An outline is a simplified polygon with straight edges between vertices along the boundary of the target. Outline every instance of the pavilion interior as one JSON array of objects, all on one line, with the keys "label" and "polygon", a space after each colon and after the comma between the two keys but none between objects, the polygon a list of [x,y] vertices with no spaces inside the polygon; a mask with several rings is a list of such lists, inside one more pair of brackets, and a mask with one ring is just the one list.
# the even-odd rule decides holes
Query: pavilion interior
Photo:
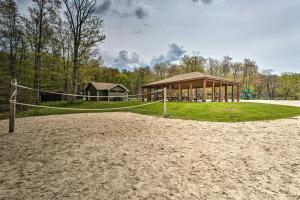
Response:
[{"label": "pavilion interior", "polygon": [[240,85],[239,83],[223,80],[222,81],[214,80],[199,79],[197,80],[185,81],[169,83],[160,84],[143,87],[143,91],[146,95],[143,95],[143,99],[149,101],[154,101],[163,99],[163,92],[154,92],[166,88],[167,90],[167,97],[168,101],[196,101],[207,102],[205,101],[219,102],[226,101],[224,102],[239,100],[240,90]]}]

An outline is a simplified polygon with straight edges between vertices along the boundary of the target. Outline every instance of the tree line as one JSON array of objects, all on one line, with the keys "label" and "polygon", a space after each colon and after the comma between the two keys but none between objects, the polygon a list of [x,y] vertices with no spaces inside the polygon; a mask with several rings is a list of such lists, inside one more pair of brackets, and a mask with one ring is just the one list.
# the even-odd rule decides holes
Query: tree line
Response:
[{"label": "tree line", "polygon": [[[15,0],[1,0],[0,5],[0,31],[1,41],[0,45],[1,57],[1,75],[3,78],[1,84],[4,90],[9,88],[5,87],[12,80],[17,79],[19,83],[32,85],[35,91],[32,97],[35,104],[39,104],[39,90],[43,88],[49,88],[59,90],[66,92],[78,93],[81,79],[80,71],[84,66],[88,66],[91,60],[101,60],[98,48],[101,43],[105,38],[103,31],[103,19],[95,14],[96,6],[96,0],[32,0],[31,6],[27,8],[27,13],[20,13]],[[2,99],[10,95],[2,91]],[[76,99],[72,98],[72,102]]]},{"label": "tree line", "polygon": [[215,76],[241,82],[243,91],[251,91],[259,99],[275,99],[296,100],[300,99],[300,74],[298,73],[287,72],[279,75],[274,73],[273,69],[268,69],[260,71],[255,61],[250,59],[244,59],[243,62],[235,62],[231,56],[224,56],[222,59],[206,58],[194,52],[193,55],[186,55],[181,59],[179,64],[163,63],[156,64],[153,68],[153,72],[148,75],[151,79],[160,80],[172,76],[183,73],[193,72],[196,71]]},{"label": "tree line", "polygon": [[[211,75],[231,79],[242,82],[244,90],[253,90],[259,99],[300,99],[300,74],[294,73],[284,73],[280,75],[274,74],[272,70],[266,70],[260,71],[255,61],[247,58],[242,62],[235,62],[231,56],[225,56],[221,59],[206,58],[195,52],[191,55],[184,55],[180,62],[176,64],[167,62],[159,63],[152,67],[142,66],[131,71],[104,66],[99,48],[105,37],[103,29],[103,18],[95,14],[96,6],[96,0],[33,0],[26,13],[20,13],[15,0],[0,0],[0,7],[0,73],[1,77],[0,84],[1,91],[0,98],[1,105],[7,103],[10,95],[9,90],[11,80],[17,79],[20,84],[33,87],[35,92],[25,94],[21,93],[20,98],[39,105],[39,90],[42,89],[77,94],[83,91],[88,82],[92,81],[120,83],[128,87],[132,94],[141,92],[140,86],[149,82],[163,79],[178,74],[197,71]],[[71,103],[76,99],[70,98]]]}]

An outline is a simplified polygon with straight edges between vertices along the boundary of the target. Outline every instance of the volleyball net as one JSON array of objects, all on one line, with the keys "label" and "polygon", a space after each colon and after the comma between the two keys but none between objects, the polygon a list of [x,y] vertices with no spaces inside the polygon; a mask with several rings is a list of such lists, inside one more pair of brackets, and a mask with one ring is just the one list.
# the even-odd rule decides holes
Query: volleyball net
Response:
[{"label": "volleyball net", "polygon": [[[11,83],[12,90],[12,94],[9,100],[10,104],[14,107],[10,110],[16,110],[16,105],[24,106],[32,108],[57,109],[56,110],[80,111],[118,111],[127,110],[141,108],[158,103],[163,102],[167,103],[165,92],[166,88],[146,93],[142,93],[131,95],[108,95],[104,96],[98,95],[74,94],[58,92],[47,90],[37,89],[26,86],[20,85],[16,81]],[[123,104],[126,106],[114,107],[108,107],[114,104],[108,104],[106,103],[104,108],[102,103],[106,101],[101,101],[95,106],[99,105],[99,108],[92,107],[94,108],[69,107],[69,105],[66,107],[58,106],[54,106],[51,102],[48,104],[37,104],[25,102],[20,101],[17,97],[20,90],[30,91],[42,93],[47,94],[58,95],[73,98],[82,98],[83,101],[89,100],[93,98],[95,102],[102,98],[111,99],[123,99],[122,103],[123,102],[130,102]],[[130,105],[131,99],[140,99],[142,103],[133,103]],[[145,98],[147,101],[143,101],[145,95],[146,97],[153,96],[158,98]],[[163,110],[164,115],[166,115],[166,104]],[[117,101],[112,101],[115,102]],[[117,104],[120,105],[122,104]]]}]

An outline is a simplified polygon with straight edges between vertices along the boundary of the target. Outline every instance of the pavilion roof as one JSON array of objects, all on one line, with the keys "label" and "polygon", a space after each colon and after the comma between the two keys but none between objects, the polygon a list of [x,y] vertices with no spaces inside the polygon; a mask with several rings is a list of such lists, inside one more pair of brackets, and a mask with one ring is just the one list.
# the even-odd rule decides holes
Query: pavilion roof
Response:
[{"label": "pavilion roof", "polygon": [[228,83],[231,83],[240,84],[240,82],[230,80],[206,74],[198,72],[190,72],[192,73],[188,73],[176,75],[162,80],[150,83],[143,85],[145,87],[150,86],[167,84],[171,83],[188,81],[195,80],[205,79],[210,80],[220,81]]}]

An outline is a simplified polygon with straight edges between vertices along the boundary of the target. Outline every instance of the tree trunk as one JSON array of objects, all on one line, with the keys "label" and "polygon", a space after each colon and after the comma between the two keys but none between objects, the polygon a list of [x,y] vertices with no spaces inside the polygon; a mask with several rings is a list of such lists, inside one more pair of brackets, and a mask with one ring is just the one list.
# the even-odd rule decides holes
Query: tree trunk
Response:
[{"label": "tree trunk", "polygon": [[288,98],[290,89],[288,87],[287,90],[285,94],[285,100],[289,99]]},{"label": "tree trunk", "polygon": [[[77,41],[75,41],[74,44],[73,67],[72,85],[72,90],[73,94],[77,94],[78,90],[78,54],[79,46]],[[71,101],[71,103],[74,103],[76,101],[76,97],[74,96],[72,96]]]},{"label": "tree trunk", "polygon": [[41,59],[42,44],[43,28],[43,17],[44,1],[42,1],[40,6],[39,15],[39,29],[36,48],[35,55],[35,64],[34,71],[35,69],[34,78],[34,89],[36,89],[35,94],[36,98],[36,102],[34,103],[39,104],[40,102],[40,96],[39,92],[40,88],[40,77]]},{"label": "tree trunk", "polygon": [[[38,55],[35,56],[34,74],[34,83],[35,95],[36,101],[35,99],[35,104],[39,104],[39,98],[40,94],[39,96],[40,82],[40,66],[39,61],[40,59]],[[36,54],[38,54],[38,51],[36,51]]]},{"label": "tree trunk", "polygon": [[69,52],[69,48],[68,51],[67,56],[67,60],[66,62],[65,53],[65,47],[63,47],[63,71],[64,75],[63,73],[64,77],[64,93],[67,93],[68,89],[68,66]]}]

